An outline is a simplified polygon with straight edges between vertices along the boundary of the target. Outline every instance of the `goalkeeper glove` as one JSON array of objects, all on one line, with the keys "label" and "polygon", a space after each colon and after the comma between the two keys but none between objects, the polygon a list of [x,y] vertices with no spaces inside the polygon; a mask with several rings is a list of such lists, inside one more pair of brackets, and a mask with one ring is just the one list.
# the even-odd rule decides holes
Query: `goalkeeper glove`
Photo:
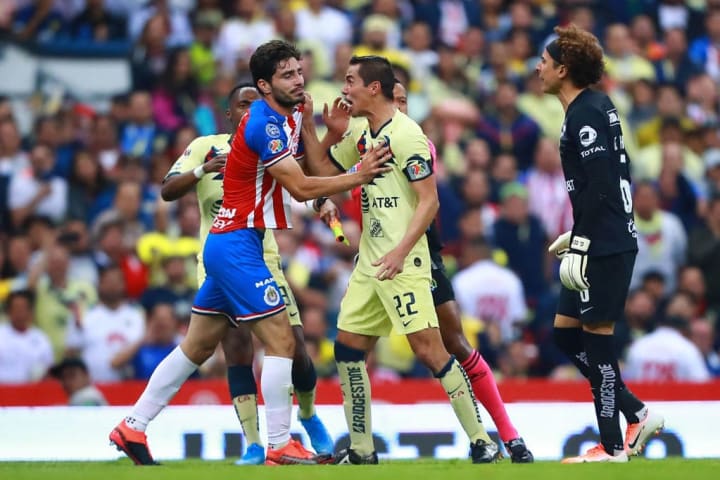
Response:
[{"label": "goalkeeper glove", "polygon": [[548,247],[548,251],[555,254],[556,257],[561,260],[568,251],[572,234],[571,230],[563,233]]},{"label": "goalkeeper glove", "polygon": [[559,273],[562,284],[567,288],[571,290],[580,291],[587,290],[590,286],[585,275],[587,263],[587,254],[591,241],[584,237],[574,236],[570,244],[569,249],[562,259]]}]

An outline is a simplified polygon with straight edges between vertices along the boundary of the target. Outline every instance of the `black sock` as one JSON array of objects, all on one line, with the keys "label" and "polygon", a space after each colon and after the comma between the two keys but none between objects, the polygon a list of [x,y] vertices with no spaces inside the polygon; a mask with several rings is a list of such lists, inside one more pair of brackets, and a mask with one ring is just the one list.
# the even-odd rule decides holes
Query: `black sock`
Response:
[{"label": "black sock", "polygon": [[[587,361],[587,356],[584,348],[582,332],[582,328],[562,328],[554,327],[554,340],[556,345],[562,352],[566,354],[571,361],[579,370],[585,378],[589,378],[589,369]],[[619,409],[626,419],[628,423],[636,423],[640,421],[637,415],[645,406],[626,386],[620,377],[618,385],[618,393]]]},{"label": "black sock", "polygon": [[315,388],[317,381],[317,374],[313,362],[307,354],[302,357],[293,359],[292,373],[291,371],[293,385],[295,390],[303,392],[311,391]]},{"label": "black sock", "polygon": [[619,401],[618,397],[621,380],[620,372],[613,348],[613,335],[600,335],[587,332],[583,332],[583,341],[587,355],[590,375],[590,382],[593,389],[597,420],[602,444],[608,454],[613,455],[615,451],[623,450],[623,439],[620,427],[619,416]]}]

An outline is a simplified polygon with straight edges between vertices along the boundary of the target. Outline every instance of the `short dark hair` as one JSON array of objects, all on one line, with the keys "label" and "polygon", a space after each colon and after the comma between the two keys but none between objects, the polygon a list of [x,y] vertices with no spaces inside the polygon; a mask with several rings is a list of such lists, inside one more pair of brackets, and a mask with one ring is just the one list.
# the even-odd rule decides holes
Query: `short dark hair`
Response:
[{"label": "short dark hair", "polygon": [[236,93],[245,88],[249,88],[256,89],[256,86],[248,82],[244,82],[236,85],[231,89],[227,96],[227,100],[229,104],[230,103]]},{"label": "short dark hair", "polygon": [[16,290],[10,292],[5,302],[6,311],[9,311],[11,305],[16,299],[23,298],[27,300],[31,307],[33,307],[35,302],[35,294],[32,290],[28,289],[22,289]]},{"label": "short dark hair", "polygon": [[258,47],[252,55],[249,63],[254,85],[257,86],[260,79],[270,82],[272,77],[276,71],[279,63],[287,60],[293,58],[300,60],[301,54],[297,48],[288,42],[280,40],[271,40]]},{"label": "short dark hair", "polygon": [[392,65],[386,58],[379,56],[353,56],[350,60],[349,65],[359,65],[358,73],[365,86],[376,81],[380,83],[382,93],[385,98],[392,101],[393,99],[393,89],[395,82],[395,76]]},{"label": "short dark hair", "polygon": [[560,50],[560,63],[567,68],[569,78],[575,87],[584,88],[599,82],[604,72],[605,67],[602,47],[598,39],[594,35],[572,24],[567,27],[555,27],[554,31],[558,36],[556,41]]}]

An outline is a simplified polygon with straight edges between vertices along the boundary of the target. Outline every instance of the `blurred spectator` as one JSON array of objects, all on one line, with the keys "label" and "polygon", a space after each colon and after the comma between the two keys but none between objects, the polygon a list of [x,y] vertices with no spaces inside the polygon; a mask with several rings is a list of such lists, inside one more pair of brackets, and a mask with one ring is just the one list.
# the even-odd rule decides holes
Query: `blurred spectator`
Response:
[{"label": "blurred spectator", "polygon": [[493,244],[505,251],[508,257],[508,265],[521,279],[528,304],[535,305],[547,291],[548,285],[550,257],[547,253],[546,248],[547,236],[539,219],[529,212],[528,201],[528,195],[526,187],[519,183],[511,182],[502,187],[500,195],[501,201],[500,216],[496,221],[493,228],[494,240]]},{"label": "blurred spectator", "polygon": [[0,383],[6,383],[17,384],[41,380],[53,362],[52,348],[46,335],[39,329],[33,325],[34,319],[34,293],[29,290],[18,290],[10,293],[5,308],[7,322],[0,323]]},{"label": "blurred spectator", "polygon": [[69,275],[70,253],[67,246],[59,242],[50,246],[40,254],[39,258],[35,261],[30,274],[29,285],[36,293],[36,299],[35,310],[37,314],[37,324],[50,339],[53,349],[55,360],[59,360],[63,355],[65,348],[65,341],[68,325],[72,323],[81,323],[87,310],[97,302],[97,292],[94,285],[74,278]]},{"label": "blurred spectator", "polygon": [[416,81],[422,83],[426,81],[431,75],[439,60],[438,52],[432,48],[433,37],[429,25],[425,23],[416,21],[409,26],[405,34],[405,40],[406,48],[402,51],[410,59],[410,70],[412,78]]},{"label": "blurred spectator", "polygon": [[658,85],[656,93],[656,114],[646,122],[639,125],[635,131],[638,147],[643,148],[660,142],[660,136],[663,124],[669,118],[676,119],[682,129],[687,131],[693,127],[693,122],[686,116],[686,108],[683,96],[680,90],[676,85],[667,83]]},{"label": "blurred spectator", "polygon": [[674,302],[679,301],[677,296],[669,303],[668,310],[655,331],[640,338],[633,343],[628,350],[627,360],[623,373],[623,377],[630,381],[663,382],[703,382],[709,380],[710,376],[700,351],[696,345],[686,338],[689,332],[689,321],[673,312]]},{"label": "blurred spectator", "polygon": [[110,114],[96,115],[93,119],[89,138],[87,142],[87,149],[90,154],[94,156],[105,176],[113,178],[114,176],[120,155],[120,147],[118,139],[118,127],[117,120]]},{"label": "blurred spectator", "polygon": [[166,303],[157,303],[148,312],[147,324],[144,336],[136,342],[129,344],[114,356],[111,363],[114,369],[132,368],[132,378],[143,380],[147,380],[160,362],[178,345],[180,339],[177,319],[174,314],[173,306]]},{"label": "blurred spectator", "polygon": [[35,41],[41,43],[48,43],[60,37],[64,34],[67,27],[63,18],[55,7],[55,0],[36,0],[32,2],[27,2],[15,11],[12,21],[12,31],[19,40],[26,41]]},{"label": "blurred spectator", "polygon": [[[101,225],[108,222],[118,220],[123,223],[123,243],[127,249],[132,249],[143,234],[153,229],[153,221],[152,216],[142,209],[143,197],[142,187],[140,183],[132,181],[124,181],[117,186],[114,198],[112,208],[106,210],[96,219],[96,225]],[[99,226],[94,228],[98,230]]]},{"label": "blurred spectator", "polygon": [[693,318],[698,318],[704,316],[707,311],[706,286],[702,272],[698,267],[686,265],[680,269],[677,291],[688,294],[691,297],[696,307]]},{"label": "blurred spectator", "polygon": [[536,73],[532,72],[525,77],[525,91],[518,96],[517,103],[518,109],[535,121],[542,130],[542,135],[556,143],[559,143],[561,128],[563,123],[564,111],[561,103],[551,96],[546,94],[542,89],[542,85]]},{"label": "blurred spectator", "polygon": [[494,104],[492,110],[482,116],[476,128],[477,136],[487,141],[493,154],[497,155],[503,152],[513,154],[517,160],[519,170],[525,170],[532,165],[532,161],[540,134],[540,127],[531,118],[518,110],[517,103],[517,88],[510,82],[499,83],[494,99]]},{"label": "blurred spectator", "polygon": [[618,358],[625,358],[625,352],[629,345],[637,339],[642,337],[655,328],[654,319],[657,305],[653,296],[643,289],[630,290],[624,309],[624,321],[617,323],[614,334],[616,343]]},{"label": "blurred spectator", "polygon": [[557,142],[544,138],[539,141],[535,157],[534,166],[529,169],[525,178],[528,195],[528,204],[531,213],[541,220],[545,232],[548,238],[555,238],[567,230],[571,230],[573,225],[572,208],[568,195]]},{"label": "blurred spectator", "polygon": [[522,283],[517,275],[509,269],[498,265],[491,259],[491,247],[483,237],[477,237],[466,242],[460,262],[462,267],[452,280],[458,303],[462,313],[483,321],[486,326],[486,333],[492,346],[496,348],[519,337],[519,327],[527,321],[527,314]]},{"label": "blurred spectator", "polygon": [[656,87],[655,83],[644,79],[640,79],[632,84],[630,88],[630,93],[632,101],[631,108],[627,116],[629,131],[625,134],[633,133],[638,126],[651,120],[657,115],[656,94]]},{"label": "blurred spectator", "polygon": [[53,176],[52,172],[55,164],[55,151],[43,144],[37,144],[30,152],[30,166],[16,173],[10,181],[8,193],[8,203],[13,224],[17,229],[31,214],[46,215],[57,223],[65,219],[67,211],[67,197],[68,185],[64,178]]},{"label": "blurred spectator", "polygon": [[129,32],[131,39],[136,40],[140,36],[150,19],[160,17],[168,27],[168,35],[166,39],[166,43],[168,47],[186,46],[190,44],[193,38],[190,23],[186,12],[172,6],[170,0],[149,0],[144,7],[131,12],[129,18]]},{"label": "blurred spectator", "polygon": [[197,82],[193,75],[190,54],[188,50],[184,48],[172,50],[169,56],[166,68],[156,88],[152,94],[152,106],[155,123],[161,130],[171,132],[189,123],[195,126],[201,136],[213,134],[217,131],[212,112],[206,104]]},{"label": "blurred spectator", "polygon": [[635,47],[633,44],[633,40],[630,36],[628,27],[623,24],[618,23],[607,26],[605,38],[606,51],[606,70],[610,78],[622,84],[626,84],[641,79],[655,80],[655,71],[651,63],[646,59],[635,53]]},{"label": "blurred spectator", "polygon": [[458,58],[462,63],[463,73],[473,87],[477,87],[480,81],[481,71],[487,60],[486,55],[486,51],[487,45],[485,37],[485,33],[481,28],[474,26],[470,26],[463,34],[458,47]]},{"label": "blurred spectator", "polygon": [[[149,90],[155,87],[159,78],[166,67],[169,48],[166,44],[170,28],[164,16],[156,15],[147,20],[142,29],[142,33],[135,43],[131,56],[132,82],[134,90]],[[131,115],[133,109],[128,110]]]},{"label": "blurred spectator", "polygon": [[21,138],[16,124],[12,118],[4,120],[0,119],[0,229],[4,231],[10,231],[12,226],[8,199],[10,182],[13,176],[28,168],[29,164],[28,155],[21,147]]},{"label": "blurred spectator", "polygon": [[718,87],[710,76],[704,73],[698,73],[688,78],[686,83],[687,87],[687,115],[696,125],[707,126],[713,126],[718,125],[719,121],[718,111],[719,103]]},{"label": "blurred spectator", "polygon": [[403,52],[389,42],[389,38],[391,34],[396,27],[393,21],[387,16],[380,14],[373,14],[366,17],[362,24],[362,38],[360,44],[356,46],[353,52],[356,56],[376,55],[385,57],[389,60],[391,64],[397,64],[408,70],[410,66],[410,60]]},{"label": "blurred spectator", "polygon": [[77,219],[66,221],[63,228],[58,238],[58,242],[67,246],[70,252],[70,259],[68,276],[77,281],[83,281],[91,285],[97,285],[98,276],[97,267],[93,259],[88,228],[87,224],[82,220]]},{"label": "blurred spectator", "polygon": [[93,382],[108,382],[117,381],[128,377],[125,371],[113,367],[113,359],[126,347],[140,340],[145,335],[145,321],[140,309],[129,304],[125,291],[125,283],[122,270],[117,266],[109,266],[101,270],[98,288],[99,302],[86,313],[81,323],[70,323],[67,334],[66,343],[68,357],[79,353],[87,365]]},{"label": "blurred spectator", "polygon": [[68,397],[68,406],[106,406],[108,403],[103,394],[92,384],[86,364],[82,359],[76,358],[66,358],[50,369],[50,375],[59,381]]},{"label": "blurred spectator", "polygon": [[[639,54],[643,57],[653,62],[660,60],[665,55],[665,46],[657,41],[657,32],[655,26],[651,17],[645,14],[641,14],[634,17],[631,23],[630,30],[631,36],[635,43]],[[667,35],[668,30],[664,31]]]},{"label": "blurred spectator", "polygon": [[37,118],[33,126],[34,142],[35,145],[42,144],[47,146],[54,151],[55,161],[52,172],[55,175],[66,178],[70,172],[74,155],[80,144],[76,138],[73,124],[66,112],[62,111],[52,116],[44,115]]},{"label": "blurred spectator", "polygon": [[518,340],[509,343],[501,350],[497,361],[499,377],[505,379],[523,379],[530,376],[530,369],[531,365],[537,356],[537,347]]},{"label": "blurred spectator", "polygon": [[0,174],[4,177],[12,176],[13,174],[22,170],[29,165],[29,155],[22,147],[21,137],[16,122],[11,118],[6,119],[0,119]]},{"label": "blurred spectator", "polygon": [[702,160],[684,143],[685,133],[682,128],[681,121],[673,116],[661,120],[660,141],[641,149],[633,159],[632,167],[635,179],[642,179],[657,180],[663,167],[663,150],[667,144],[680,144],[682,160],[681,165],[683,174],[694,184],[700,185],[703,177],[703,167]]},{"label": "blurred spectator", "polygon": [[651,271],[660,272],[665,280],[665,294],[673,292],[676,288],[678,270],[685,261],[685,255],[687,244],[687,236],[682,224],[674,214],[659,209],[659,197],[657,189],[652,183],[646,181],[635,184],[633,203],[635,211],[635,226],[637,231],[638,249],[630,289],[637,288],[645,274]]},{"label": "blurred spectator", "polygon": [[298,40],[316,42],[324,46],[323,52],[316,52],[324,57],[318,60],[330,68],[334,67],[333,60],[338,45],[352,42],[352,27],[348,16],[332,6],[328,6],[326,0],[308,0],[305,7],[299,9],[295,12],[296,28]]},{"label": "blurred spectator", "polygon": [[9,237],[7,241],[7,258],[4,270],[4,277],[9,279],[9,286],[10,290],[15,290],[26,289],[28,285],[28,274],[30,267],[30,262],[33,250],[27,233],[17,233]]},{"label": "blurred spectator", "polygon": [[231,17],[224,22],[220,30],[215,53],[216,58],[222,63],[222,68],[228,71],[235,71],[237,75],[244,76],[249,75],[248,63],[251,55],[258,46],[274,38],[276,34],[274,23],[265,12],[264,0],[232,0],[233,7]]},{"label": "blurred spectator", "polygon": [[122,128],[120,139],[120,145],[122,153],[130,156],[148,159],[153,153],[164,150],[168,143],[164,133],[153,121],[153,107],[151,94],[146,91],[135,91],[130,95],[129,104],[129,120]]},{"label": "blurred spectator", "polygon": [[709,198],[720,194],[720,149],[708,149],[704,154],[705,180],[706,178],[705,190]]},{"label": "blurred spectator", "polygon": [[454,47],[458,45],[462,35],[469,27],[481,27],[480,22],[483,18],[486,22],[490,17],[488,10],[491,4],[500,4],[500,1],[492,1],[477,2],[470,0],[421,0],[415,2],[416,19],[428,24],[431,28],[434,36],[438,41]]},{"label": "blurred spectator", "polygon": [[664,32],[664,38],[665,50],[662,58],[655,59],[654,67],[658,83],[672,83],[682,90],[686,86],[689,79],[694,75],[700,73],[701,69],[694,64],[688,55],[687,42],[684,30],[679,28],[672,28]]},{"label": "blurred spectator", "polygon": [[710,199],[704,224],[695,227],[690,233],[687,252],[689,264],[699,267],[703,273],[707,287],[707,298],[709,308],[715,312],[720,312],[720,275],[717,274],[720,270],[720,196],[716,195]]},{"label": "blurred spectator", "polygon": [[124,19],[116,16],[104,8],[104,0],[86,0],[85,5],[85,9],[70,22],[70,32],[74,40],[101,43],[111,41],[123,40],[127,38],[126,31],[126,25]]},{"label": "blurred spectator", "polygon": [[706,12],[705,19],[705,35],[693,41],[690,46],[689,53],[691,59],[717,82],[720,81],[720,9],[714,8]]},{"label": "blurred spectator", "polygon": [[499,211],[498,206],[490,201],[490,188],[488,175],[484,169],[477,168],[468,171],[464,177],[461,186],[461,192],[466,210],[474,209],[478,209],[479,215],[479,219],[482,223],[483,231],[488,238],[492,239],[494,225],[499,215]]},{"label": "blurred spectator", "polygon": [[704,359],[707,369],[712,377],[720,377],[720,355],[715,348],[715,329],[712,323],[705,319],[698,319],[690,323],[690,339],[698,348]]},{"label": "blurred spectator", "polygon": [[188,277],[187,272],[185,267],[186,261],[185,257],[176,254],[172,254],[162,259],[162,263],[164,276],[162,283],[148,289],[144,292],[140,300],[141,305],[149,312],[158,304],[167,304],[172,306],[175,317],[179,319],[186,324],[189,322],[190,312],[193,302],[195,294],[195,289],[190,287],[187,281]]},{"label": "blurred spectator", "polygon": [[213,49],[218,37],[219,29],[223,21],[222,13],[218,10],[214,9],[207,9],[199,12],[193,21],[194,39],[189,49],[190,60],[192,68],[193,74],[201,87],[208,87],[216,77],[217,71],[215,60],[213,53]]},{"label": "blurred spectator", "polygon": [[119,265],[123,274],[123,287],[127,289],[128,297],[135,299],[139,298],[148,286],[148,269],[123,242],[124,230],[124,221],[114,219],[99,225],[97,231],[94,236],[96,240],[96,249],[93,256],[100,270],[104,269],[110,266]]},{"label": "blurred spectator", "polygon": [[[682,145],[675,143],[667,143],[662,146],[662,166],[658,180],[659,205],[661,209],[676,215],[682,223],[685,231],[689,231],[697,222],[699,209],[696,188],[687,178],[682,171],[684,162]],[[698,185],[697,189],[702,188]]]},{"label": "blurred spectator", "polygon": [[107,194],[110,187],[103,169],[95,158],[87,150],[79,150],[75,156],[72,171],[69,178],[67,218],[81,220],[89,224],[93,222],[101,209],[98,200],[103,193]]}]

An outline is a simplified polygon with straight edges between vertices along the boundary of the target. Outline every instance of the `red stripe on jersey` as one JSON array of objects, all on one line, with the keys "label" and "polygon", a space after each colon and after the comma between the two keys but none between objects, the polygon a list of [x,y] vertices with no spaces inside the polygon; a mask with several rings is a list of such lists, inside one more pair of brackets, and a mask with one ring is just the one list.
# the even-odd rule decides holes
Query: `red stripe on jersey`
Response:
[{"label": "red stripe on jersey", "polygon": [[266,140],[271,141],[276,138],[268,128],[267,121],[256,121],[267,116],[278,115],[263,100],[252,104],[248,112],[242,119],[233,138],[225,169],[223,183],[224,194],[222,206],[212,225],[211,233],[227,232],[243,228],[289,228],[291,223],[283,203],[283,189],[267,170],[267,166],[298,150],[299,132],[301,121],[301,112],[297,118],[287,117],[285,126],[280,126],[288,135],[286,147],[271,159],[267,159],[263,164],[259,153],[248,146],[248,138],[258,139],[258,135],[267,135]]}]

